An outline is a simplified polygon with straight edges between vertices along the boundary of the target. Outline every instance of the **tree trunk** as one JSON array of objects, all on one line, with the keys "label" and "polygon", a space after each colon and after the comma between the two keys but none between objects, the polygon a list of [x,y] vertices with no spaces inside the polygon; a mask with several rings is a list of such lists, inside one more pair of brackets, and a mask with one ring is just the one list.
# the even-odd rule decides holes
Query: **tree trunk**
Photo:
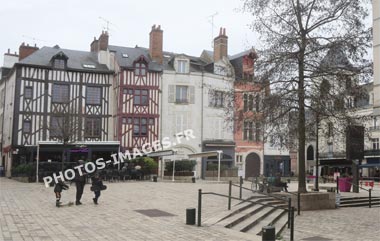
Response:
[{"label": "tree trunk", "polygon": [[298,64],[299,65],[298,100],[299,113],[298,124],[298,163],[298,192],[303,193],[307,192],[306,188],[305,167],[305,141],[306,137],[305,132],[305,95],[304,72],[304,63],[305,43],[306,42],[302,41],[302,46],[300,50]]}]

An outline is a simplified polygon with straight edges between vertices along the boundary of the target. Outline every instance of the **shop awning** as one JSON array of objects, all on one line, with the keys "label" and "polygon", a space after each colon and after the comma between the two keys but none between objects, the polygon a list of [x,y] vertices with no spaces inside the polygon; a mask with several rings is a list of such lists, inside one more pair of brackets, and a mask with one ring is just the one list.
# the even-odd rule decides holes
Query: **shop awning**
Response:
[{"label": "shop awning", "polygon": [[368,164],[363,164],[358,167],[360,168],[371,168],[380,167],[380,163],[366,163]]}]

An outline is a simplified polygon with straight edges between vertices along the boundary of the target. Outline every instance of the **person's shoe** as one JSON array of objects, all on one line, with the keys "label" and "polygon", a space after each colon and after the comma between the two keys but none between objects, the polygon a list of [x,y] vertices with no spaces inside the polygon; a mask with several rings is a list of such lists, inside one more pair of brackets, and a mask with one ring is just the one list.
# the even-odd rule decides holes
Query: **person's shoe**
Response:
[{"label": "person's shoe", "polygon": [[75,201],[77,202],[74,204],[78,205],[82,205],[83,204],[79,201]]},{"label": "person's shoe", "polygon": [[97,200],[98,199],[94,198],[93,199],[94,204],[98,204]]},{"label": "person's shoe", "polygon": [[56,201],[56,207],[60,207],[60,204],[62,204],[58,201]]}]

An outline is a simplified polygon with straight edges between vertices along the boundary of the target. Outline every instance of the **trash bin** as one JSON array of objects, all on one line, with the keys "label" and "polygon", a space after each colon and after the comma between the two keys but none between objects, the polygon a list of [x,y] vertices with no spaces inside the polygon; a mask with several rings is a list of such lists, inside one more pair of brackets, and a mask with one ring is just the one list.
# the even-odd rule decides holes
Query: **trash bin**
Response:
[{"label": "trash bin", "polygon": [[275,241],[275,227],[273,226],[264,226],[262,229],[262,241]]},{"label": "trash bin", "polygon": [[190,208],[186,209],[186,224],[189,225],[195,225],[196,215],[195,217],[196,213],[196,209],[194,208]]}]

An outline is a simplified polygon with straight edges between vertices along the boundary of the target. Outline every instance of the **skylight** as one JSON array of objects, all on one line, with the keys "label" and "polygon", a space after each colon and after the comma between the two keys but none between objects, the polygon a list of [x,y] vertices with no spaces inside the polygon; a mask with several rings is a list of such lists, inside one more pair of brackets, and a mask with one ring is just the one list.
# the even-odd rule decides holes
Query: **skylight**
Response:
[{"label": "skylight", "polygon": [[94,69],[97,67],[95,65],[91,64],[83,64],[83,67],[86,68],[90,69]]},{"label": "skylight", "polygon": [[128,54],[124,53],[122,53],[122,57],[124,58],[128,58],[129,57]]}]

